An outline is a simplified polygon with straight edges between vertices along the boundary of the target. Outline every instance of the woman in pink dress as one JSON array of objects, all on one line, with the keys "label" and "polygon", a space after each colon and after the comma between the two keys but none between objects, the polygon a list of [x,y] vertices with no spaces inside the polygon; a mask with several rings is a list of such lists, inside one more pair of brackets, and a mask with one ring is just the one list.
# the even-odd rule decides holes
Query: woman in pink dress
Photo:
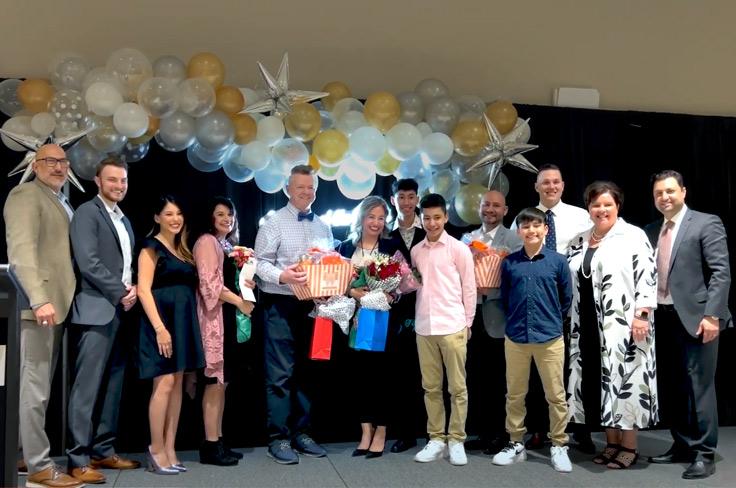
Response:
[{"label": "woman in pink dress", "polygon": [[[200,463],[227,466],[237,464],[242,455],[226,447],[222,440],[222,423],[225,401],[225,393],[231,370],[226,364],[233,359],[231,346],[236,343],[235,313],[237,309],[249,317],[255,305],[243,299],[235,290],[235,263],[229,255],[239,239],[236,211],[232,201],[224,197],[215,197],[209,207],[207,231],[198,238],[193,249],[194,258],[199,278],[197,298],[197,310],[205,357],[204,380],[205,387],[202,403],[205,437],[200,449]],[[252,288],[256,285],[252,281],[246,284]]]}]

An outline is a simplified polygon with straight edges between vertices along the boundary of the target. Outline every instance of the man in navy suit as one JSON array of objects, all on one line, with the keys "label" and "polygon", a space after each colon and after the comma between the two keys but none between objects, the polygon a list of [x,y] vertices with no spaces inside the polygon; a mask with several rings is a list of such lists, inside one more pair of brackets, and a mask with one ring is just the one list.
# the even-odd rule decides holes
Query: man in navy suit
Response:
[{"label": "man in navy suit", "polygon": [[136,290],[132,276],[132,253],[134,238],[130,223],[118,206],[127,192],[127,164],[111,158],[100,163],[95,180],[100,192],[96,197],[80,206],[71,223],[70,234],[78,277],[78,285],[72,308],[72,339],[76,352],[73,385],[70,393],[68,422],[73,446],[67,451],[70,475],[85,483],[104,483],[106,478],[97,468],[130,469],[140,467],[138,462],[125,459],[116,454],[113,444],[116,438],[118,413],[125,368],[125,352],[121,346],[119,330],[123,313],[129,310],[136,303]]},{"label": "man in navy suit", "polygon": [[719,217],[689,209],[685,203],[686,191],[681,173],[671,170],[665,170],[653,176],[654,204],[664,217],[648,225],[645,229],[652,244],[657,250],[658,286],[658,304],[655,314],[658,380],[662,385],[659,403],[665,417],[671,424],[671,432],[674,443],[665,454],[650,458],[651,463],[665,463],[686,462],[691,464],[682,475],[686,479],[703,479],[715,473],[714,457],[718,436],[717,402],[714,380],[717,362],[719,332],[731,323],[731,314],[728,308],[730,281],[729,257],[725,229]]}]

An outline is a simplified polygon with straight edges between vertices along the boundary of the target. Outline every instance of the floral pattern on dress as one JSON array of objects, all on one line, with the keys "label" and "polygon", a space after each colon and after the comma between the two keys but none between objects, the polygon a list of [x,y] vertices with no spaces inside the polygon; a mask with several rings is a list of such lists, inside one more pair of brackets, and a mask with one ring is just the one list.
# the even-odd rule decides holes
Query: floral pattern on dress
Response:
[{"label": "floral pattern on dress", "polygon": [[[658,422],[657,386],[653,313],[649,313],[650,333],[643,342],[635,342],[630,334],[636,308],[656,308],[657,276],[653,251],[644,231],[619,219],[600,243],[591,261],[591,276],[601,349],[601,412],[587,412],[588,415],[599,415],[602,426],[628,430],[648,427]],[[579,342],[580,336],[580,286],[578,274],[588,247],[591,230],[577,236],[571,241],[568,256],[574,292],[569,353],[568,409],[571,423],[586,423],[581,385],[582,371]]]}]

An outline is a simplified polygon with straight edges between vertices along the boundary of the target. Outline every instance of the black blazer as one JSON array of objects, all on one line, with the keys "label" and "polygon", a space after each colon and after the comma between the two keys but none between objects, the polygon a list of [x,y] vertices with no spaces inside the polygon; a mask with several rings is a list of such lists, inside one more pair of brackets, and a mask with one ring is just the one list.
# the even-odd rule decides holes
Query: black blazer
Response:
[{"label": "black blazer", "polygon": [[398,228],[395,228],[390,234],[391,237],[397,241],[398,248],[402,253],[409,264],[411,264],[411,255],[410,253],[411,249],[424,239],[426,236],[426,231],[420,228],[416,228],[414,232],[414,236],[412,240],[410,248],[407,247],[402,237]]},{"label": "black blazer", "polygon": [[[378,244],[378,252],[392,256],[399,248],[399,243],[392,237],[387,238],[380,238]],[[350,239],[346,239],[340,243],[336,249],[342,256],[351,259],[356,249],[356,247]]]}]

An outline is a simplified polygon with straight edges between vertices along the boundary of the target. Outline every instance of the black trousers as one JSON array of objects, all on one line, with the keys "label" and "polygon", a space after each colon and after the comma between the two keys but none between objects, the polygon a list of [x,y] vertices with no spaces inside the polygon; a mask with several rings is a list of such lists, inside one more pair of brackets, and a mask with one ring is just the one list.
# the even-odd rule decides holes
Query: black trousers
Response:
[{"label": "black trousers", "polygon": [[483,324],[482,312],[479,307],[476,312],[471,338],[468,343],[467,374],[469,409],[468,417],[469,421],[469,431],[477,433],[479,437],[489,441],[498,436],[506,436],[505,429],[506,366],[504,344],[504,338],[497,339],[489,336]]},{"label": "black trousers", "polygon": [[694,337],[687,332],[673,306],[669,305],[659,305],[655,312],[657,374],[660,414],[662,421],[670,425],[675,449],[687,453],[697,459],[702,457],[713,458],[718,439],[718,421],[715,379],[718,351],[718,338],[706,344],[702,343],[702,337]]},{"label": "black trousers", "polygon": [[361,423],[370,423],[376,426],[386,426],[389,418],[391,386],[389,379],[389,356],[387,352],[351,350],[349,356],[351,367],[350,381],[353,386],[353,401],[354,409]]},{"label": "black trousers", "polygon": [[309,429],[312,392],[314,391],[314,379],[310,373],[312,369],[308,355],[311,338],[313,319],[307,316],[314,306],[313,301],[299,301],[294,296],[265,293],[261,292],[263,306],[265,378],[267,410],[267,432],[270,440],[289,439]]}]

